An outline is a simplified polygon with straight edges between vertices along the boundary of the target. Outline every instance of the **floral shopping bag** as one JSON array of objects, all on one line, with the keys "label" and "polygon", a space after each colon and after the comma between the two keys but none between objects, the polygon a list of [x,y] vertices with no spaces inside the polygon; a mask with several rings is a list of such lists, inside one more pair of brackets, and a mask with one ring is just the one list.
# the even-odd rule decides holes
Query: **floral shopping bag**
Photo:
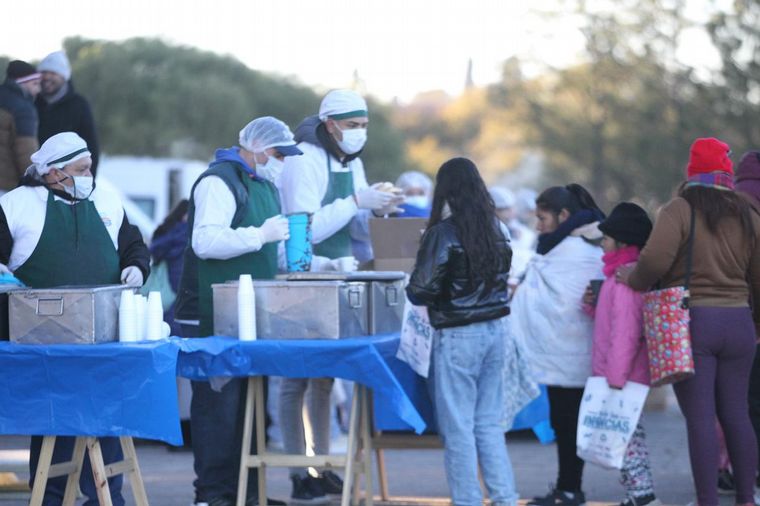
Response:
[{"label": "floral shopping bag", "polygon": [[683,380],[693,375],[695,371],[691,343],[689,325],[690,321],[689,310],[683,301],[688,297],[686,289],[682,287],[674,287],[665,289],[652,291],[644,294],[643,315],[644,331],[647,348],[651,381],[651,386],[659,386]]}]

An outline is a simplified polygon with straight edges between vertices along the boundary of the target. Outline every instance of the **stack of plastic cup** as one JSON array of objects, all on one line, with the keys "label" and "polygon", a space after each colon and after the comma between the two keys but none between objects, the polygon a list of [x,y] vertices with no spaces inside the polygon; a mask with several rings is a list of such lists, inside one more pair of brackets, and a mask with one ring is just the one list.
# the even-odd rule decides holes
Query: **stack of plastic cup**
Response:
[{"label": "stack of plastic cup", "polygon": [[148,340],[161,340],[163,333],[162,325],[163,321],[163,309],[160,292],[156,291],[151,291],[148,296],[146,323],[146,334],[145,338]]},{"label": "stack of plastic cup", "polygon": [[145,340],[146,320],[146,300],[144,296],[136,292],[134,296],[135,314],[135,326],[136,340],[141,341]]},{"label": "stack of plastic cup", "polygon": [[136,326],[136,320],[135,295],[131,289],[124,289],[121,293],[118,316],[119,324],[119,342],[134,342],[138,340]]},{"label": "stack of plastic cup", "polygon": [[309,271],[311,264],[313,252],[312,248],[311,217],[308,213],[299,213],[287,215],[289,226],[289,237],[285,243],[287,266],[288,272],[296,272]]},{"label": "stack of plastic cup", "polygon": [[256,339],[255,297],[252,278],[250,274],[241,274],[239,279],[237,299],[238,309],[238,336],[240,341],[251,341]]}]

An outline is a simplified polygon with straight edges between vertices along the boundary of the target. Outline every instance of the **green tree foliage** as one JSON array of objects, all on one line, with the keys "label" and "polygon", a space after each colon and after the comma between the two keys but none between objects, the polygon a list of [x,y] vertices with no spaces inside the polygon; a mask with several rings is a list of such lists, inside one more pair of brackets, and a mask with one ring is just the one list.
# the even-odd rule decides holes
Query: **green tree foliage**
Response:
[{"label": "green tree foliage", "polygon": [[[302,119],[317,112],[321,97],[311,89],[286,78],[268,75],[250,69],[236,59],[186,47],[173,46],[159,40],[138,38],[115,42],[70,38],[63,43],[73,66],[73,79],[78,90],[91,101],[104,152],[111,154],[154,156],[177,156],[209,159],[215,148],[236,145],[239,131],[252,118],[267,115],[277,116],[295,129]],[[371,131],[364,159],[370,180],[391,179],[408,167],[401,137],[389,123],[387,109],[373,102],[371,108]]]}]

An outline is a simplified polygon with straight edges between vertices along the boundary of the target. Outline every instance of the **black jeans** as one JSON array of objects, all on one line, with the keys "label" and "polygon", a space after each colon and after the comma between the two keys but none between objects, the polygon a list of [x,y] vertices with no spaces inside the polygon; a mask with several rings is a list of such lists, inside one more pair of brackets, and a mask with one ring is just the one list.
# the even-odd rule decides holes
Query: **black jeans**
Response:
[{"label": "black jeans", "polygon": [[547,386],[550,408],[550,420],[556,436],[558,457],[558,476],[556,484],[556,488],[563,491],[572,492],[581,492],[584,461],[577,456],[576,449],[576,436],[579,410],[583,394],[584,388]]},{"label": "black jeans", "polygon": [[[209,382],[199,381],[192,381],[191,424],[191,436],[194,459],[194,469],[197,477],[194,482],[196,502],[206,502],[217,497],[224,497],[234,501],[237,495],[247,386],[247,378],[232,378],[219,392],[212,390]],[[257,471],[254,467],[248,470],[248,482],[247,495],[249,499],[258,495]],[[198,327],[182,325],[183,337],[198,337]],[[254,429],[251,450],[255,454],[256,442],[256,434]]]},{"label": "black jeans", "polygon": [[[87,506],[94,506],[99,504],[90,461],[86,450],[79,483],[82,492],[87,498],[83,505]],[[68,478],[67,475],[48,479],[42,503],[43,506],[56,506],[62,503]],[[64,436],[57,436],[51,462],[53,464],[70,460],[72,456],[76,437]],[[123,459],[119,438],[115,437],[103,437],[99,439],[104,462],[106,465]],[[32,436],[30,450],[30,476],[29,484],[32,488],[37,469],[43,440],[43,436]],[[123,475],[118,475],[108,479],[108,483],[112,502],[114,506],[124,506],[125,502],[121,492],[123,480]]]}]

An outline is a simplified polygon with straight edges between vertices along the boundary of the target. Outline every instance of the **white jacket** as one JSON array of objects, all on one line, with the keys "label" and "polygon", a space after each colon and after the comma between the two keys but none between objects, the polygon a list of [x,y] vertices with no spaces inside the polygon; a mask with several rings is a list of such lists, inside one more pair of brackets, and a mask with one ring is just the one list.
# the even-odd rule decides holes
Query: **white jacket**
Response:
[{"label": "white jacket", "polygon": [[541,384],[569,387],[583,387],[591,371],[591,361],[593,322],[582,310],[582,297],[590,279],[603,279],[602,266],[602,249],[588,243],[579,237],[569,236],[544,255],[535,255],[527,267],[525,280],[518,286],[511,305],[512,324],[515,336],[519,341],[536,380]]},{"label": "white jacket", "polygon": [[368,240],[368,227],[369,211],[358,209],[353,196],[339,199],[323,207],[322,201],[327,192],[329,178],[327,157],[330,156],[331,170],[337,172],[353,172],[354,193],[368,186],[362,162],[359,158],[353,159],[345,169],[340,162],[321,147],[307,142],[300,142],[297,147],[305,154],[298,156],[285,157],[285,163],[280,182],[280,193],[283,215],[302,212],[313,213],[312,230],[312,243],[317,244],[332,236],[347,224],[351,223],[351,234],[355,239]]}]

